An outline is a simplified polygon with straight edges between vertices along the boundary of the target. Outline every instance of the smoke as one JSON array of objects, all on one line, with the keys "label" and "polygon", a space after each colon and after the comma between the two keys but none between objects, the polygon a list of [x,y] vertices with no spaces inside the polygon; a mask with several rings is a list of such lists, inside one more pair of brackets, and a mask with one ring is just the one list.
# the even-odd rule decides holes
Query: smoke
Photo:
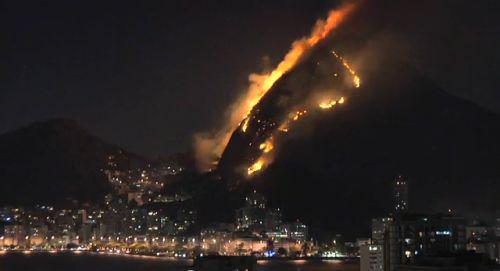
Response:
[{"label": "smoke", "polygon": [[330,11],[326,20],[318,20],[315,25],[309,36],[300,39],[293,42],[290,50],[274,70],[262,73],[254,73],[249,75],[249,86],[240,97],[230,106],[225,118],[224,124],[220,128],[210,132],[199,133],[194,136],[194,147],[198,168],[203,171],[207,171],[213,169],[230,139],[232,133],[249,115],[252,109],[269,90],[278,79],[284,74],[292,69],[310,49],[320,41],[326,38],[344,19],[348,15],[354,10],[355,6],[352,2],[343,5],[337,9]]}]

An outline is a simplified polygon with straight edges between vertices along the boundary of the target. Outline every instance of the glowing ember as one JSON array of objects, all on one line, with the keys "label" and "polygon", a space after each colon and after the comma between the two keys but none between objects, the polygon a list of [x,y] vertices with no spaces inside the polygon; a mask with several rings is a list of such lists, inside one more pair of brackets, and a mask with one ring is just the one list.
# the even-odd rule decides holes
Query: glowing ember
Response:
[{"label": "glowing ember", "polygon": [[297,111],[293,113],[289,114],[290,119],[293,119],[291,120],[296,121],[301,117],[307,113],[307,110],[303,110],[301,111]]},{"label": "glowing ember", "polygon": [[321,102],[319,105],[320,108],[323,109],[329,109],[333,107],[337,102],[333,100],[327,100],[329,101]]},{"label": "glowing ember", "polygon": [[288,122],[284,122],[286,123],[281,124],[278,129],[279,131],[284,132],[285,132],[285,133],[289,131]]},{"label": "glowing ember", "polygon": [[332,51],[332,53],[336,58],[340,60],[342,64],[353,77],[353,83],[356,88],[359,88],[361,83],[361,82],[360,78],[343,57],[339,55],[334,51]]},{"label": "glowing ember", "polygon": [[339,104],[343,104],[345,101],[344,97],[341,97],[338,102]]},{"label": "glowing ember", "polygon": [[247,171],[248,175],[251,175],[258,171],[262,169],[264,165],[264,160],[262,159],[258,159],[253,165],[249,167]]}]

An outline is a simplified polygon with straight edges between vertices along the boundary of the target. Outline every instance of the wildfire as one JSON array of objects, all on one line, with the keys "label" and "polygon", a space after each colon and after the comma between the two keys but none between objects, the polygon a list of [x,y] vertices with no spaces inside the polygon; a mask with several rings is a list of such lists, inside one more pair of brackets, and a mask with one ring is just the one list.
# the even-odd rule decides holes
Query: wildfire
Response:
[{"label": "wildfire", "polygon": [[307,51],[330,34],[354,8],[354,4],[350,3],[343,6],[339,9],[330,11],[326,20],[318,20],[310,36],[294,41],[291,49],[284,58],[273,71],[263,74],[252,74],[249,76],[250,84],[246,92],[236,103],[232,105],[227,123],[223,128],[214,133],[203,134],[195,136],[195,140],[198,161],[201,167],[206,167],[211,164],[209,160],[215,157],[219,157],[227,144],[231,134],[242,122],[242,120],[246,118],[241,127],[242,131],[245,132],[248,126],[248,119],[253,108],[283,74],[291,70],[299,61],[305,52]]},{"label": "wildfire", "polygon": [[272,141],[272,137],[270,137],[266,142],[262,143],[259,145],[259,149],[263,151],[263,153],[269,153],[274,147]]},{"label": "wildfire", "polygon": [[245,118],[241,126],[241,128],[242,132],[246,132],[246,131],[248,127],[250,118],[248,117],[246,118]]},{"label": "wildfire", "polygon": [[281,124],[278,129],[279,131],[284,132],[285,132],[285,133],[289,131],[288,123],[286,121],[285,123]]},{"label": "wildfire", "polygon": [[307,110],[297,110],[299,111],[291,112],[292,113],[288,114],[288,118],[278,127],[278,130],[285,133],[289,131],[290,127],[290,121],[296,121],[306,114],[307,114]]},{"label": "wildfire", "polygon": [[329,109],[333,107],[337,102],[333,100],[327,100],[329,101],[321,102],[319,105],[320,108],[323,109]]},{"label": "wildfire", "polygon": [[303,110],[301,111],[297,111],[293,113],[289,114],[290,119],[293,119],[291,120],[296,121],[307,113],[307,110]]},{"label": "wildfire", "polygon": [[322,109],[329,109],[333,107],[337,104],[343,104],[345,102],[345,98],[343,97],[341,97],[338,101],[331,99],[329,99],[319,103],[318,106]]},{"label": "wildfire", "polygon": [[360,78],[345,59],[334,51],[332,51],[332,53],[336,58],[340,60],[342,64],[353,77],[353,83],[356,88],[359,88],[361,83],[361,82]]},{"label": "wildfire", "polygon": [[359,88],[361,83],[361,81],[359,77],[360,76],[355,75],[353,81],[354,84],[356,88]]},{"label": "wildfire", "polygon": [[249,167],[247,171],[248,175],[251,175],[258,171],[262,169],[264,165],[264,160],[262,159],[258,159],[253,165]]}]

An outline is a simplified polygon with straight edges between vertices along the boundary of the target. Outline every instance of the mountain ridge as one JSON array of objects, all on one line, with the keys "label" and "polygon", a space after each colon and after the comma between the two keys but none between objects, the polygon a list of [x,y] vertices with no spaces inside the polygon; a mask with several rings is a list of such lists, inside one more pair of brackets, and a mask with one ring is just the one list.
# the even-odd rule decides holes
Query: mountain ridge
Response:
[{"label": "mountain ridge", "polygon": [[121,166],[127,167],[134,163],[144,163],[145,159],[124,149],[100,139],[83,128],[75,120],[58,118],[35,122],[7,132],[0,135],[0,184],[2,191],[10,191],[0,200],[1,204],[62,204],[72,200],[97,202],[101,200],[104,194],[110,191],[109,184],[102,170],[105,168],[108,155],[115,154],[122,154]]}]

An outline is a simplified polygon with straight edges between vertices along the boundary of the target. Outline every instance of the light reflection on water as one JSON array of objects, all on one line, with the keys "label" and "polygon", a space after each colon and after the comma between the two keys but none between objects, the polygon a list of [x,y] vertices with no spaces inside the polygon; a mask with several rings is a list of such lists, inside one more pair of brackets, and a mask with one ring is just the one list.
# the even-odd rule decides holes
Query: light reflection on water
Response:
[{"label": "light reflection on water", "polygon": [[335,260],[303,260],[283,261],[277,260],[271,261],[259,260],[258,265],[256,269],[258,271],[359,271],[359,263],[345,263],[341,261]]},{"label": "light reflection on water", "polygon": [[[0,271],[65,271],[69,270],[80,271],[146,271],[187,271],[193,262],[189,260],[178,260],[160,257],[148,256],[130,256],[110,255],[83,253],[78,254],[70,253],[59,253],[53,254],[36,252],[31,254],[15,253],[7,253],[0,255]],[[359,271],[359,264],[345,263],[333,260],[324,261],[316,260],[312,261],[302,260],[284,261],[286,260],[259,260],[255,271]]]}]

